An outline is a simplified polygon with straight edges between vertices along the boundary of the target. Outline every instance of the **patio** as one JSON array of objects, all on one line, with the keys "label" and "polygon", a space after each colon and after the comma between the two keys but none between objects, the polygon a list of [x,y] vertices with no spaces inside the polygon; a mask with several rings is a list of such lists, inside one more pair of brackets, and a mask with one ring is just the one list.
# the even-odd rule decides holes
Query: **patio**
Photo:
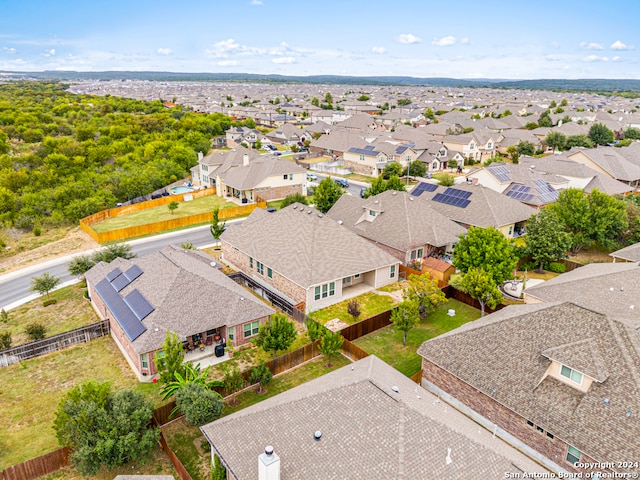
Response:
[{"label": "patio", "polygon": [[225,352],[223,356],[219,357],[215,357],[215,348],[216,344],[209,345],[205,345],[202,351],[198,348],[191,351],[187,351],[184,356],[183,363],[190,362],[195,364],[199,363],[202,368],[206,368],[207,366],[216,365],[230,359],[227,348],[225,348]]}]

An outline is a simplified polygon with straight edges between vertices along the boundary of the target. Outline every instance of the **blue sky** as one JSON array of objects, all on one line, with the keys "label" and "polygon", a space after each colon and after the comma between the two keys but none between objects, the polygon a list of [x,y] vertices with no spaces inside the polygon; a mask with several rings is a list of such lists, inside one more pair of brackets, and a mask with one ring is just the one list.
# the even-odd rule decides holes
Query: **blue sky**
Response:
[{"label": "blue sky", "polygon": [[294,75],[400,75],[428,77],[532,79],[539,78],[617,78],[640,79],[640,28],[636,25],[640,16],[639,0],[598,1],[594,0],[541,0],[537,1],[505,0],[399,0],[393,1],[211,0],[207,1],[123,0],[0,0],[0,70],[17,71],[66,70],[89,71],[118,70],[193,72],[237,72]]}]

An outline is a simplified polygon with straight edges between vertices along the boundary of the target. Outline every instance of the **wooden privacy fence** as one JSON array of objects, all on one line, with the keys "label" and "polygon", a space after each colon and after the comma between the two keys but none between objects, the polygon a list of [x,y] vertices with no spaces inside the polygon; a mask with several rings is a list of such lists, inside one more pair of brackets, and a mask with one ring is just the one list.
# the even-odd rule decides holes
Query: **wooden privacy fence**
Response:
[{"label": "wooden privacy fence", "polygon": [[[212,219],[212,211],[203,213],[180,217],[163,221],[122,228],[104,232],[96,232],[82,219],[80,223],[81,228],[99,243],[122,240],[133,237],[140,236],[192,225],[210,222]],[[257,208],[266,209],[266,202],[259,202],[235,207],[221,208],[219,211],[219,219],[222,220],[248,215]]]},{"label": "wooden privacy fence", "polygon": [[[480,310],[481,308],[480,302],[474,299],[468,294],[454,288],[450,284],[441,289],[447,298],[452,298]],[[486,314],[495,312],[507,306],[508,305],[503,304],[499,304],[494,310],[486,306],[485,307],[485,312]]]},{"label": "wooden privacy fence", "polygon": [[180,460],[177,456],[168,445],[163,433],[160,429],[160,443],[161,447],[165,452],[171,461],[179,476],[181,480],[192,480],[192,478]]},{"label": "wooden privacy fence", "polygon": [[387,326],[391,324],[390,318],[393,310],[388,310],[368,318],[344,328],[340,330],[340,332],[346,340],[353,341],[367,334]]},{"label": "wooden privacy fence", "polygon": [[6,367],[6,366],[43,355],[66,348],[75,344],[88,342],[92,340],[109,334],[109,320],[104,320],[93,324],[50,337],[7,349],[0,352],[0,367]]},{"label": "wooden privacy fence", "polygon": [[67,446],[44,455],[10,467],[0,471],[0,480],[33,480],[52,473],[68,465],[69,461],[70,450]]},{"label": "wooden privacy fence", "polygon": [[354,344],[350,341],[345,338],[342,344],[341,349],[345,355],[353,361],[357,361],[364,358],[368,357],[370,354]]}]

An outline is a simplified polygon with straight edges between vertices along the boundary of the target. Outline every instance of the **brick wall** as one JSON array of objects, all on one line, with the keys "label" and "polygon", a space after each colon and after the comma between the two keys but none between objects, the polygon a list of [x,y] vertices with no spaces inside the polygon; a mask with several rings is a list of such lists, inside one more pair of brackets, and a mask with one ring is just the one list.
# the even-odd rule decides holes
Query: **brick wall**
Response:
[{"label": "brick wall", "polygon": [[[496,401],[423,357],[422,361],[423,377],[427,380],[451,395],[464,404],[522,441],[538,452],[569,471],[578,472],[593,472],[593,470],[577,469],[566,461],[567,443],[557,437],[549,438],[546,433],[542,433],[527,424],[527,419],[514,412]],[[597,462],[583,452],[579,462]],[[550,429],[549,433],[554,434]]]},{"label": "brick wall", "polygon": [[303,193],[301,184],[294,185],[275,187],[271,187],[266,190],[262,189],[258,192],[254,192],[254,198],[259,197],[265,201],[269,201],[283,199],[287,196],[298,193],[302,195]]},{"label": "brick wall", "polygon": [[254,335],[244,338],[244,325],[257,321],[261,324],[265,323],[269,317],[261,317],[261,318],[240,324],[234,327],[234,338],[233,343],[234,347],[239,346],[250,343],[252,339],[258,335]]}]

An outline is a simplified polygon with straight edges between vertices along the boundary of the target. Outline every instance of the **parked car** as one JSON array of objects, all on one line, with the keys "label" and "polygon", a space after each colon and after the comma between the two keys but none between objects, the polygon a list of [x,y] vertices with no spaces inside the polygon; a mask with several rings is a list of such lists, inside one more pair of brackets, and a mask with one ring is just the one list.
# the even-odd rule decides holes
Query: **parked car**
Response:
[{"label": "parked car", "polygon": [[274,151],[273,154],[273,155],[278,156],[282,155],[282,152],[278,151]]},{"label": "parked car", "polygon": [[334,178],[334,182],[335,182],[339,185],[344,188],[348,188],[349,187],[349,183],[346,179],[340,178]]},{"label": "parked car", "polygon": [[275,151],[277,150],[277,147],[273,145],[269,144],[267,145],[266,145],[270,150]]},{"label": "parked car", "polygon": [[300,147],[299,152],[309,152],[309,149],[306,147]]},{"label": "parked car", "polygon": [[360,193],[360,197],[363,198],[365,197],[365,193],[367,189],[367,187],[361,187]]},{"label": "parked car", "polygon": [[306,177],[308,181],[313,181],[317,180],[318,177],[317,176],[315,173],[308,173],[307,172]]},{"label": "parked car", "polygon": [[426,173],[425,174],[425,178],[430,179],[434,178],[433,177],[432,173],[428,172]]},{"label": "parked car", "polygon": [[268,207],[267,209],[266,207],[266,211],[271,213],[276,212],[276,208],[272,207]]}]

